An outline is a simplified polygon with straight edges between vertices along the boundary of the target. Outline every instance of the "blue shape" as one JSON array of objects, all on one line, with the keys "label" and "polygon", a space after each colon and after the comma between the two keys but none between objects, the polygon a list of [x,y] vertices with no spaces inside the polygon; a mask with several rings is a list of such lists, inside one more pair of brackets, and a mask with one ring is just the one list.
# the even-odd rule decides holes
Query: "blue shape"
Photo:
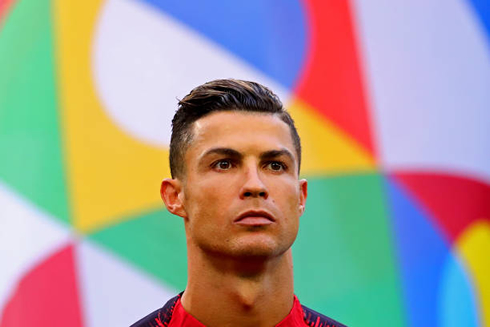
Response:
[{"label": "blue shape", "polygon": [[395,239],[397,257],[400,266],[403,290],[409,322],[408,326],[439,326],[438,313],[439,290],[442,271],[450,250],[444,238],[431,221],[427,214],[421,210],[404,190],[397,184],[395,180],[388,177],[385,182],[389,200]]},{"label": "blue shape", "polygon": [[488,0],[469,0],[470,3],[478,16],[485,31],[487,39],[490,43],[490,1]]},{"label": "blue shape", "polygon": [[474,292],[467,273],[465,272],[463,262],[451,254],[448,256],[441,281],[441,285],[439,307],[439,318],[442,327],[479,327],[477,308]]},{"label": "blue shape", "polygon": [[150,4],[174,17],[230,51],[290,90],[293,88],[305,60],[306,50],[306,22],[304,10],[299,0],[261,0],[229,1],[213,0],[203,1],[181,0],[140,0]]}]

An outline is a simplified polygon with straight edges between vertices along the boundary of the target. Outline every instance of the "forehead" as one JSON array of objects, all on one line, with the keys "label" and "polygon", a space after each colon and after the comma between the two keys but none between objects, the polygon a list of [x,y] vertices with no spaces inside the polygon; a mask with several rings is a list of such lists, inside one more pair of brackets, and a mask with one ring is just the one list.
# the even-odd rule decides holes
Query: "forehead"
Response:
[{"label": "forehead", "polygon": [[292,137],[290,127],[275,114],[235,111],[225,111],[223,112],[215,112],[200,119],[193,124],[193,135],[191,143],[188,149],[187,154],[191,156],[190,160],[201,154],[201,152],[213,147],[222,147],[231,148],[239,151],[260,152],[285,148],[296,156]]}]

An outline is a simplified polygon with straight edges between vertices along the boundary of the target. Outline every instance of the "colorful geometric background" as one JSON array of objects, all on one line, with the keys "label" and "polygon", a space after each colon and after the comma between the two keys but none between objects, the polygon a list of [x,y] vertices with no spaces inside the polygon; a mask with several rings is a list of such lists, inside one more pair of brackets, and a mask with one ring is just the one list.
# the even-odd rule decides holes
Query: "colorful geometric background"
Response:
[{"label": "colorful geometric background", "polygon": [[350,326],[490,326],[490,3],[485,0],[249,0],[245,1],[137,0],[2,0],[0,10],[0,326],[127,326],[158,307],[186,285],[186,255],[183,222],[165,211],[159,197],[159,182],[170,174],[167,160],[171,118],[176,108],[176,97],[182,97],[193,87],[211,79],[231,77],[259,81],[277,92],[296,120],[304,148],[302,175],[310,180],[308,204],[293,251],[295,262],[295,290],[301,302]]}]

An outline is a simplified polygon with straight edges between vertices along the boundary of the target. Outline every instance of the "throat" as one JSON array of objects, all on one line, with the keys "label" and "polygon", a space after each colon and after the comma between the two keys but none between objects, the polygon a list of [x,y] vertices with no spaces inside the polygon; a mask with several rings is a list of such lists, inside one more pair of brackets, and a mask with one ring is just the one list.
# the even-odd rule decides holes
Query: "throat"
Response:
[{"label": "throat", "polygon": [[247,312],[256,311],[255,309],[261,306],[262,302],[267,301],[268,297],[269,299],[268,293],[272,291],[264,281],[262,281],[255,279],[243,279],[235,283],[234,287],[230,289],[230,296],[237,305],[237,309],[240,309]]},{"label": "throat", "polygon": [[289,254],[274,262],[270,262],[260,269],[243,269],[235,270],[231,263],[219,265],[219,270],[215,263],[211,264],[206,260],[199,266],[203,269],[190,269],[189,274],[188,285],[182,298],[182,303],[185,310],[207,326],[274,326],[287,316],[293,306],[294,299],[292,261]]}]

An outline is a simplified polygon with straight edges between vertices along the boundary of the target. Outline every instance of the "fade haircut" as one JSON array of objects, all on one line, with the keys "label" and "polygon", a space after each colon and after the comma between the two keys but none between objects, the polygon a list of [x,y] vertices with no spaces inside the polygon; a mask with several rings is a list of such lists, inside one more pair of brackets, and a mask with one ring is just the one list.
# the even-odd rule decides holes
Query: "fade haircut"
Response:
[{"label": "fade haircut", "polygon": [[232,79],[220,79],[205,83],[195,88],[178,103],[178,108],[172,120],[172,132],[170,146],[170,153],[169,157],[171,174],[172,178],[181,178],[185,176],[185,154],[192,140],[193,136],[192,128],[195,121],[213,112],[226,111],[238,111],[262,113],[266,113],[276,115],[289,126],[293,142],[298,159],[298,173],[301,161],[301,148],[300,139],[293,120],[287,111],[285,110],[281,101],[271,90],[264,86],[255,82]]}]

